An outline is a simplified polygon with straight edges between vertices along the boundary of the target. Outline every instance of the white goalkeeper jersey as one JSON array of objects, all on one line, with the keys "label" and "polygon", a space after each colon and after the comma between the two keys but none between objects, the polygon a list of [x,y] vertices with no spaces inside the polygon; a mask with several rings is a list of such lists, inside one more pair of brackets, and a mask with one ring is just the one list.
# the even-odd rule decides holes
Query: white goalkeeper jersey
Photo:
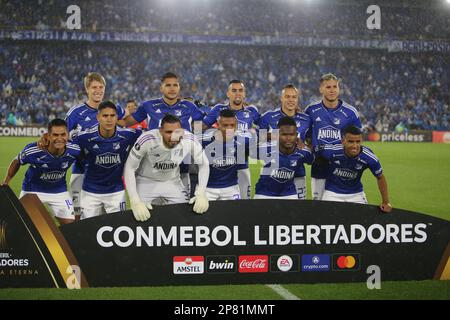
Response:
[{"label": "white goalkeeper jersey", "polygon": [[168,148],[164,145],[162,136],[157,128],[144,133],[139,137],[131,151],[126,162],[124,174],[127,189],[131,197],[133,196],[136,183],[135,176],[144,177],[154,181],[180,180],[180,173],[179,166],[182,161],[187,164],[192,163],[199,165],[199,185],[206,187],[209,175],[209,162],[203,151],[202,147],[193,134],[185,130],[183,136],[178,144],[173,148]]}]

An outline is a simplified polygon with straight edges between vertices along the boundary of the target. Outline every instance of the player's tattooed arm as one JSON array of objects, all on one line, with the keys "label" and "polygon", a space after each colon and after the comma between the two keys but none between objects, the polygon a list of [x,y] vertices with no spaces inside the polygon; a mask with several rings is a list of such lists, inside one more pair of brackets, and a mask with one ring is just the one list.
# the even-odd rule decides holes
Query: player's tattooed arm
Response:
[{"label": "player's tattooed arm", "polygon": [[381,211],[387,213],[391,212],[392,208],[392,206],[389,201],[388,189],[387,182],[385,177],[382,173],[381,175],[377,177],[377,181],[379,190],[382,198],[382,202],[380,206]]},{"label": "player's tattooed arm", "polygon": [[124,118],[120,120],[118,120],[117,124],[122,127],[128,127],[133,125],[137,123],[137,122],[132,115],[126,115],[128,116],[124,116]]},{"label": "player's tattooed arm", "polygon": [[1,185],[4,186],[8,185],[9,183],[16,174],[18,171],[20,167],[20,163],[18,159],[16,158],[14,158],[10,164],[8,168],[6,177],[3,180]]}]

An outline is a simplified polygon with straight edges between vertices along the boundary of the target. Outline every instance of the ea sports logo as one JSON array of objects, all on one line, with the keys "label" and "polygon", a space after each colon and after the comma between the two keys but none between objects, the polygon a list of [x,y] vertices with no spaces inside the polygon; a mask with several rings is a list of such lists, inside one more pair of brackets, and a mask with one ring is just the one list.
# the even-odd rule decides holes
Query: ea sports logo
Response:
[{"label": "ea sports logo", "polygon": [[282,255],[284,256],[280,256],[277,261],[277,266],[280,271],[286,272],[290,270],[292,270],[291,269],[293,265],[293,261],[291,257],[286,255]]},{"label": "ea sports logo", "polygon": [[349,269],[353,268],[356,264],[356,259],[352,256],[340,256],[337,260],[337,264],[339,268],[343,269],[345,268]]}]

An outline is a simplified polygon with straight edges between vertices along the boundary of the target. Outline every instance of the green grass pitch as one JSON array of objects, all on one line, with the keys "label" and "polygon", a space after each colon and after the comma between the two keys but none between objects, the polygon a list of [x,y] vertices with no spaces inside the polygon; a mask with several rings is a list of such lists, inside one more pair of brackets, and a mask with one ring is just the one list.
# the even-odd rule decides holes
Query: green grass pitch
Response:
[{"label": "green grass pitch", "polygon": [[[426,143],[370,143],[366,143],[380,159],[389,185],[390,200],[394,207],[415,211],[450,220],[450,145]],[[132,288],[92,288],[80,290],[54,289],[0,289],[0,299],[167,299],[187,299],[191,300],[218,299],[283,299],[266,285],[225,285],[219,286],[146,287]],[[282,286],[301,299],[450,299],[450,281],[429,281],[382,282],[381,290],[367,290],[365,283],[337,284],[294,284]],[[0,137],[0,177],[3,181],[9,163],[27,143],[31,142],[34,138],[12,138]],[[363,177],[363,183],[370,204],[379,204],[380,198],[375,178],[367,170]],[[10,185],[17,194],[19,194],[25,167],[21,169]],[[251,168],[253,186],[259,174],[259,167],[254,164]],[[311,198],[310,189],[307,198]]]}]

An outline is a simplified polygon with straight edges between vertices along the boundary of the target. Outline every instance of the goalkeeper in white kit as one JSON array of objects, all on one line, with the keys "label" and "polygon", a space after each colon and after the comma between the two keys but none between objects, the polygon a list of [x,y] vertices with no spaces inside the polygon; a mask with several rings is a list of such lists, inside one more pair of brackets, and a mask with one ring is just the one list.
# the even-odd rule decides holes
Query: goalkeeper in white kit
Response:
[{"label": "goalkeeper in white kit", "polygon": [[194,212],[201,214],[208,210],[209,204],[205,192],[209,176],[209,163],[200,143],[195,140],[194,134],[182,129],[180,119],[168,113],[161,121],[161,127],[144,133],[140,136],[130,153],[125,166],[124,175],[127,190],[130,200],[131,208],[137,221],[144,221],[150,218],[151,202],[156,199],[161,199],[168,204],[184,203],[188,201],[180,177],[179,165],[183,160],[187,161],[192,160],[199,166],[198,178],[199,182],[194,196],[189,202],[193,207]]}]

